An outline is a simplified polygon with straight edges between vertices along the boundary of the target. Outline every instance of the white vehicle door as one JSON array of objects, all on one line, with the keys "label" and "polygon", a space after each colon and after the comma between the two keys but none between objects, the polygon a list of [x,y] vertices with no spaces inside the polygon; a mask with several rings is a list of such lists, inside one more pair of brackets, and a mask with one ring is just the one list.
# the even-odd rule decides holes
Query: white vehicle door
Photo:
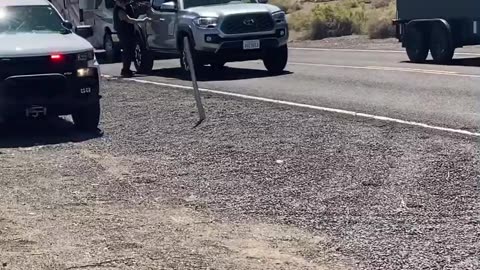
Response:
[{"label": "white vehicle door", "polygon": [[168,0],[152,0],[152,11],[150,15],[152,17],[153,21],[147,24],[147,33],[148,43],[150,47],[166,51],[175,50],[176,48],[175,31],[177,11],[173,8],[165,9],[165,3],[168,3]]},{"label": "white vehicle door", "polygon": [[88,38],[90,42],[94,47],[98,47],[101,46],[101,42],[98,40],[96,36],[95,37],[96,30],[95,13],[96,9],[101,1],[103,0],[80,0],[79,3],[79,8],[82,10],[83,14],[83,24],[88,25],[92,27],[94,34],[92,37]]}]

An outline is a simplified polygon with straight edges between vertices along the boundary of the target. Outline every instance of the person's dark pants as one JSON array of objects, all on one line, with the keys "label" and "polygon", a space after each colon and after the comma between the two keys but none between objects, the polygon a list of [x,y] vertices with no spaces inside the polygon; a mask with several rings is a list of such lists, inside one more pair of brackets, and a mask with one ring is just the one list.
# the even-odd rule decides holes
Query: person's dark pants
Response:
[{"label": "person's dark pants", "polygon": [[132,33],[118,33],[118,35],[121,47],[123,51],[122,52],[122,60],[123,64],[122,73],[131,71],[130,70],[131,64],[134,58],[135,40],[134,34]]}]

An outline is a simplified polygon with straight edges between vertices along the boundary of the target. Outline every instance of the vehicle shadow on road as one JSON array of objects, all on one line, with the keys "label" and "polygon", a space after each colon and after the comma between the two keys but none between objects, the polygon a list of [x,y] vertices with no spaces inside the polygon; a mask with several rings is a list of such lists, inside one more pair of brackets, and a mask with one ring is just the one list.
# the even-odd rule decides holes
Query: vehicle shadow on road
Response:
[{"label": "vehicle shadow on road", "polygon": [[89,133],[77,131],[72,123],[66,119],[57,117],[57,118],[42,120],[23,120],[15,122],[0,123],[0,148],[13,148],[39,146],[48,145],[52,145],[71,142],[82,142],[103,136],[101,131]]},{"label": "vehicle shadow on road", "polygon": [[109,64],[115,64],[122,63],[122,59],[121,56],[120,56],[113,60],[107,60],[106,55],[103,53],[95,53],[96,58],[98,62],[100,65]]},{"label": "vehicle shadow on road", "polygon": [[[231,81],[249,79],[254,79],[271,77],[275,77],[267,72],[266,70],[261,70],[240,68],[226,67],[221,70],[213,70],[207,67],[205,69],[197,73],[197,80],[205,82],[208,81]],[[180,68],[165,68],[163,69],[157,69],[152,71],[148,76],[155,76],[174,79],[185,80],[190,80],[190,76],[183,73]],[[282,76],[292,74],[292,72],[285,71],[283,74],[276,76]]]},{"label": "vehicle shadow on road", "polygon": [[[454,58],[451,62],[446,64],[442,64],[442,65],[453,66],[475,67],[480,67],[480,57],[474,57],[470,58]],[[428,64],[435,65],[436,63],[432,60],[428,60],[423,64]],[[403,61],[403,63],[412,63],[414,62],[407,61]]]}]

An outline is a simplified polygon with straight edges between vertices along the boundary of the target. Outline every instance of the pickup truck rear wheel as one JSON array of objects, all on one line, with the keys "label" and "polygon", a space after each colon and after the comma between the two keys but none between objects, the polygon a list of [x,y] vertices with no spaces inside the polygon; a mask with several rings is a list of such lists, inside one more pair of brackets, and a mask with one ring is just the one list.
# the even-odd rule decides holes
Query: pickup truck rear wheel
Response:
[{"label": "pickup truck rear wheel", "polygon": [[83,131],[91,132],[97,130],[100,120],[100,103],[99,101],[79,109],[72,114],[73,121],[77,129]]},{"label": "pickup truck rear wheel", "polygon": [[454,53],[455,49],[453,46],[451,38],[448,31],[447,31],[446,27],[440,24],[435,24],[432,28],[430,39],[430,51],[433,59],[435,63],[440,64],[444,64],[448,63],[452,60]]},{"label": "pickup truck rear wheel", "polygon": [[154,63],[154,58],[152,54],[146,47],[141,40],[137,39],[136,41],[134,59],[134,64],[136,69],[138,73],[143,74],[148,74],[152,71]]},{"label": "pickup truck rear wheel", "polygon": [[266,68],[270,74],[274,75],[278,75],[282,73],[283,73],[288,61],[288,49],[287,45],[285,45],[275,49],[269,49],[265,54],[263,61]]},{"label": "pickup truck rear wheel", "polygon": [[416,63],[424,63],[427,58],[429,50],[428,46],[427,37],[419,27],[412,26],[407,29],[406,51],[408,56],[411,62]]}]

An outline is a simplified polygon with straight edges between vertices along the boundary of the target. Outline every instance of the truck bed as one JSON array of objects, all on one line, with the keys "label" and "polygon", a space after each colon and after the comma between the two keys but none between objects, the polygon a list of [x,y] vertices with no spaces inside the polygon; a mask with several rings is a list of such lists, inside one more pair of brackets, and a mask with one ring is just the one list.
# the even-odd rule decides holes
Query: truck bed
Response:
[{"label": "truck bed", "polygon": [[480,18],[480,0],[397,0],[398,19],[401,20],[424,19],[436,18],[453,19],[457,19],[461,18],[468,19],[476,19]]}]

